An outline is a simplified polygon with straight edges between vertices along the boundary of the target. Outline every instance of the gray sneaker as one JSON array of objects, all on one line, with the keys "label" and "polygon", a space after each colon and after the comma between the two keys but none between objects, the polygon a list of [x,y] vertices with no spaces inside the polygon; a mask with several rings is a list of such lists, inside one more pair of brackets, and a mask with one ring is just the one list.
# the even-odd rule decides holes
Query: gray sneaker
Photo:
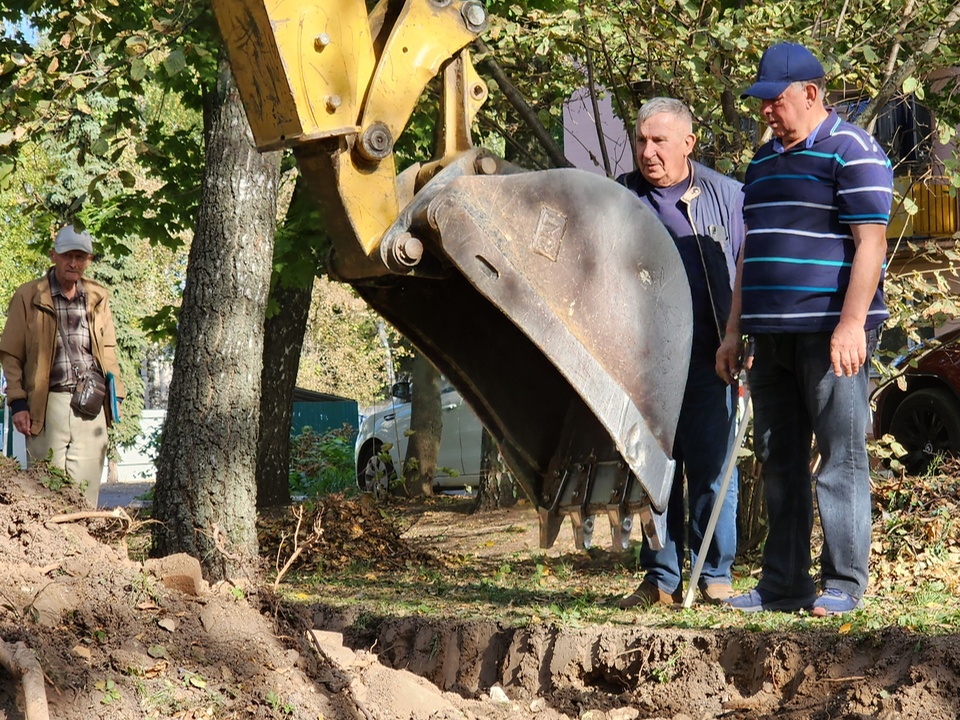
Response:
[{"label": "gray sneaker", "polygon": [[784,596],[757,589],[753,589],[746,593],[726,599],[722,603],[742,612],[776,611],[785,612],[793,612],[811,607],[817,599],[817,595],[813,592],[808,596],[802,597]]},{"label": "gray sneaker", "polygon": [[828,615],[835,615],[847,613],[862,607],[862,600],[836,588],[826,588],[813,604],[812,615],[819,617],[824,617]]}]

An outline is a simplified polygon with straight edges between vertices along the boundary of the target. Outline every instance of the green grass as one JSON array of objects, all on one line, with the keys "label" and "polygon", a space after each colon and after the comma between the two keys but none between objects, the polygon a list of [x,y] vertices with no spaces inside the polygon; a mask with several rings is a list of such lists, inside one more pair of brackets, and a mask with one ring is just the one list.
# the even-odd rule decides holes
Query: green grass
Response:
[{"label": "green grass", "polygon": [[[597,546],[585,551],[558,554],[533,547],[492,556],[487,549],[498,547],[498,541],[524,531],[520,523],[489,531],[486,541],[474,555],[456,546],[454,526],[439,527],[429,547],[441,564],[429,567],[410,565],[397,572],[385,572],[375,561],[356,564],[341,572],[288,576],[280,589],[287,602],[322,604],[382,616],[412,614],[435,619],[496,620],[508,626],[524,627],[543,622],[577,626],[596,624],[699,629],[745,628],[761,632],[798,632],[829,629],[841,635],[866,636],[892,627],[929,635],[960,633],[960,496],[959,463],[948,473],[914,478],[874,477],[871,574],[863,609],[838,617],[816,618],[806,613],[743,613],[697,601],[691,609],[657,607],[646,610],[619,610],[616,602],[636,588],[642,579],[637,542],[624,552],[614,553]],[[760,552],[753,552],[735,566],[734,588],[742,593],[755,586],[759,574]],[[431,508],[455,511],[465,502],[439,498]],[[820,553],[818,530],[814,532],[813,556]]]},{"label": "green grass", "polygon": [[[567,557],[558,559],[537,555],[533,559],[504,562],[493,566],[469,559],[445,570],[414,568],[398,573],[378,573],[368,568],[363,575],[348,571],[322,577],[293,577],[280,588],[285,600],[292,603],[316,603],[347,609],[360,605],[364,612],[381,616],[415,616],[468,620],[497,620],[509,626],[524,627],[538,623],[580,626],[595,624],[628,625],[706,630],[739,627],[761,632],[796,632],[829,628],[841,634],[865,635],[893,626],[932,636],[960,632],[960,601],[941,581],[921,582],[882,592],[875,584],[868,590],[863,609],[838,617],[816,618],[806,613],[745,613],[697,602],[691,609],[656,607],[645,610],[620,610],[615,603],[640,583],[641,575],[611,561],[583,568]],[[743,592],[756,585],[756,578],[747,572],[735,580],[735,589]]]}]

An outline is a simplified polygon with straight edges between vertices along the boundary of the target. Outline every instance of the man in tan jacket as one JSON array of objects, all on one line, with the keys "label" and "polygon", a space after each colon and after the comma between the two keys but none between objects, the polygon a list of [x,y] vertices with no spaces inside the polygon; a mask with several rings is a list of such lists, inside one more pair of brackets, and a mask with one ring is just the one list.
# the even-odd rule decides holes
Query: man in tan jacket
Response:
[{"label": "man in tan jacket", "polygon": [[84,417],[72,409],[70,402],[78,381],[89,368],[98,367],[103,374],[113,373],[118,400],[125,396],[115,350],[116,338],[107,292],[100,284],[82,277],[93,258],[92,236],[69,225],[60,230],[50,254],[53,265],[41,278],[24,284],[17,289],[9,305],[7,320],[0,341],[0,358],[7,383],[7,402],[11,409],[15,429],[25,435],[29,462],[52,458],[52,463],[85,488],[87,502],[95,508],[108,442],[106,417],[103,410],[94,418]]}]

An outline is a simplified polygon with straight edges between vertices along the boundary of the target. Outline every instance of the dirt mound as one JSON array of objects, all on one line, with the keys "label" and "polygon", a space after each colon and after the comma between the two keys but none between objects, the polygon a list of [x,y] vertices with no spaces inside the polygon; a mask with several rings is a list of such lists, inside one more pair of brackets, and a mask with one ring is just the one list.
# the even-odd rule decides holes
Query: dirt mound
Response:
[{"label": "dirt mound", "polygon": [[[69,488],[49,489],[51,479],[40,472],[20,472],[12,462],[0,458],[0,720],[29,718],[44,701],[50,718],[69,720],[96,718],[364,718],[368,720],[470,718],[506,718],[514,715],[511,704],[445,693],[412,673],[386,668],[373,653],[346,649],[338,632],[311,632],[282,637],[269,594],[227,583],[208,586],[195,559],[182,555],[143,562],[129,560],[122,539],[131,519],[122,512],[99,518],[80,510],[83,497]],[[336,546],[337,533],[357,534],[349,519],[356,509],[340,499],[318,510],[317,522],[330,528],[308,559],[331,567],[344,550]],[[398,538],[391,523],[377,523],[373,514],[359,530],[383,541],[371,545],[373,553],[391,549]],[[25,691],[18,675],[28,665],[14,659],[37,659],[45,699]],[[409,558],[424,560],[417,550]]]},{"label": "dirt mound", "polygon": [[[140,562],[129,559],[123,540],[132,520],[121,513],[108,517],[77,516],[80,494],[49,490],[42,474],[22,472],[0,460],[0,666],[13,657],[37,657],[51,719],[152,718],[363,718],[367,720],[504,720],[512,718],[612,720],[810,718],[954,719],[959,716],[960,640],[956,636],[928,637],[893,629],[853,637],[828,629],[788,634],[733,627],[699,631],[629,625],[568,627],[534,623],[511,627],[494,617],[484,621],[372,615],[359,601],[348,608],[281,603],[267,591],[224,583],[211,587],[202,579],[197,561],[184,555]],[[300,555],[306,566],[329,571],[348,559],[367,558],[382,571],[388,560],[443,569],[430,550],[399,522],[363,501],[332,497],[305,512],[291,527],[289,518],[261,528],[271,557],[286,557],[292,535],[317,536]],[[485,518],[434,509],[419,520],[419,531],[475,544],[496,565],[496,557],[512,557],[518,542],[535,544],[536,514],[501,510]],[[33,696],[8,671],[0,668],[0,720],[30,719],[23,702]],[[588,582],[590,576],[570,567],[570,583]]]}]

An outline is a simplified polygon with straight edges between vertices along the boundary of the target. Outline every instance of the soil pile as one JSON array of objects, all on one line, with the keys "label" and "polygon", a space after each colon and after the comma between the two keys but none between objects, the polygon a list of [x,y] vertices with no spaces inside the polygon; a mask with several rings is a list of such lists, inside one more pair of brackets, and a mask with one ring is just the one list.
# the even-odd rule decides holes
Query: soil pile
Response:
[{"label": "soil pile", "polygon": [[[439,689],[419,677],[379,665],[375,655],[346,649],[338,633],[320,632],[284,638],[256,589],[224,583],[211,587],[202,579],[198,561],[184,555],[140,562],[129,560],[123,539],[131,520],[121,511],[106,519],[81,512],[82,497],[67,486],[51,492],[49,478],[38,472],[22,472],[6,459],[0,460],[0,658],[35,657],[45,679],[45,699],[50,718],[69,720],[97,718],[310,718],[426,718],[503,717],[498,704],[468,701]],[[39,705],[9,668],[0,666],[0,720],[31,718],[26,707]]]},{"label": "soil pile", "polygon": [[[358,602],[342,607],[280,604],[267,590],[226,583],[207,585],[194,558],[175,556],[142,562],[130,560],[125,544],[132,520],[122,512],[106,517],[77,514],[82,498],[68,489],[50,491],[48,478],[0,461],[0,665],[9,665],[11,657],[37,660],[50,717],[55,720],[159,718],[263,718],[399,720],[505,720],[511,718],[614,720],[681,720],[787,718],[859,718],[952,720],[960,715],[960,640],[955,636],[920,636],[893,628],[854,637],[835,627],[793,634],[751,631],[746,623],[705,631],[645,627],[642,612],[618,626],[564,627],[536,623],[511,628],[493,615],[485,621],[393,615],[375,617]],[[267,557],[288,557],[291,540],[297,536],[304,566],[329,570],[363,554],[443,570],[444,563],[432,559],[441,542],[446,556],[486,556],[493,567],[516,555],[518,542],[535,548],[536,516],[529,508],[501,511],[488,516],[431,511],[412,521],[405,531],[366,502],[331,497],[299,518],[262,527]],[[33,720],[26,707],[37,696],[7,669],[0,669],[0,720]],[[569,583],[583,583],[587,577],[573,569]]]}]

